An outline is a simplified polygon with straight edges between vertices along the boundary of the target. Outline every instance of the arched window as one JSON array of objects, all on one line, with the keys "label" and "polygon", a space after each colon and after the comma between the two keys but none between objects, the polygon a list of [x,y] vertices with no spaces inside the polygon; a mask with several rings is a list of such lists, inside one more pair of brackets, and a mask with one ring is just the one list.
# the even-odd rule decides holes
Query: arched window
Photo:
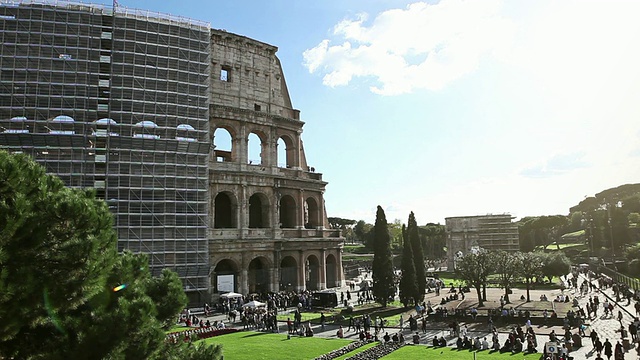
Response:
[{"label": "arched window", "polygon": [[326,272],[325,270],[326,277],[327,287],[335,287],[339,286],[337,275],[338,271],[337,266],[337,262],[335,257],[333,254],[329,254],[326,258]]},{"label": "arched window", "polygon": [[319,290],[319,278],[320,280],[319,271],[320,267],[318,258],[314,255],[310,255],[307,259],[305,264],[306,278],[307,282],[306,287],[307,290]]},{"label": "arched window", "polygon": [[215,208],[214,215],[214,228],[235,228],[236,224],[235,220],[236,218],[235,214],[237,207],[235,199],[230,196],[230,194],[224,192],[220,192],[215,198],[214,203]]},{"label": "arched window", "polygon": [[269,291],[268,265],[264,259],[260,258],[254,258],[249,264],[247,275],[248,275],[248,285],[250,293],[265,293]]},{"label": "arched window", "polygon": [[[211,277],[212,286],[215,291],[222,292],[232,291],[236,292],[238,289],[238,277],[239,273],[238,268],[235,262],[229,259],[222,259],[216,266],[214,270],[214,276]],[[229,277],[233,276],[232,277],[233,281],[232,280],[233,286],[229,282]],[[219,278],[221,280],[225,280],[223,284],[218,282]]]},{"label": "arched window", "polygon": [[286,145],[283,139],[281,137],[277,142],[277,166],[282,168],[286,168],[287,167],[286,156]]},{"label": "arched window", "polygon": [[75,121],[72,117],[64,115],[59,115],[52,119],[48,125],[47,128],[50,134],[61,135],[71,135],[75,134],[74,125]]},{"label": "arched window", "polygon": [[213,143],[214,145],[214,154],[216,161],[221,162],[227,162],[234,161],[233,154],[233,139],[230,132],[226,129],[222,128],[217,128],[214,133]]},{"label": "arched window", "polygon": [[296,224],[296,204],[294,198],[288,195],[284,195],[280,200],[280,220],[281,228],[295,228]]},{"label": "arched window", "polygon": [[312,197],[308,197],[305,202],[305,228],[310,229],[314,229],[321,225],[321,222],[319,218],[320,213],[318,207],[316,200]]},{"label": "arched window", "polygon": [[100,137],[113,136],[120,136],[115,130],[119,124],[115,120],[108,118],[101,118],[101,119],[94,121],[95,128],[92,134],[94,136]]},{"label": "arched window", "polygon": [[294,144],[292,140],[289,136],[283,136],[278,139],[277,146],[277,163],[279,167],[283,167],[290,168],[295,167],[295,150]]},{"label": "arched window", "polygon": [[266,228],[270,227],[269,220],[269,205],[267,197],[263,194],[253,194],[249,200],[249,228]]},{"label": "arched window", "polygon": [[152,121],[145,120],[137,123],[136,122],[133,136],[134,138],[155,139],[159,139],[160,137],[156,132],[158,125]]},{"label": "arched window", "polygon": [[258,134],[254,133],[250,133],[248,139],[248,155],[247,153],[248,164],[258,165],[262,164],[262,140]]},{"label": "arched window", "polygon": [[291,256],[286,256],[281,260],[280,269],[280,291],[293,291],[297,290],[298,280],[298,270],[297,261]]},{"label": "arched window", "polygon": [[176,127],[176,135],[175,139],[179,141],[193,142],[197,141],[195,128],[192,126],[188,124],[181,124]]}]

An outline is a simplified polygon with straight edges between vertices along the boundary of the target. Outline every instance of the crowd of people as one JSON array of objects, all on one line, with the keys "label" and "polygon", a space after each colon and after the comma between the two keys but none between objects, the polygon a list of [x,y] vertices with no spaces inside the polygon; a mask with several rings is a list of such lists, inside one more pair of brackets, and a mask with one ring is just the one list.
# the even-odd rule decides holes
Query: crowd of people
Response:
[{"label": "crowd of people", "polygon": [[[334,327],[335,337],[342,338],[351,330],[361,340],[373,340],[391,344],[406,342],[402,331],[405,327],[413,334],[409,340],[414,344],[420,344],[419,322],[422,321],[422,332],[427,333],[427,316],[440,320],[454,315],[463,316],[449,321],[451,338],[455,339],[455,346],[460,349],[483,350],[517,353],[537,352],[538,347],[535,331],[531,325],[533,314],[528,311],[517,310],[512,306],[508,308],[506,299],[501,298],[501,307],[487,311],[487,320],[491,334],[487,336],[474,336],[469,334],[467,326],[457,322],[470,316],[473,321],[478,315],[478,309],[474,308],[467,310],[450,309],[444,305],[451,301],[463,299],[465,289],[452,287],[447,295],[441,299],[441,304],[432,307],[430,302],[416,307],[416,316],[400,317],[399,325],[400,331],[391,332],[385,319],[367,314],[349,317],[348,327]],[[573,293],[566,292],[547,298],[546,294],[540,295],[540,302],[570,303],[573,307],[562,318],[552,324],[562,324],[564,333],[559,336],[552,332],[549,336],[549,341],[558,343],[558,354],[555,358],[568,359],[573,350],[582,346],[582,338],[590,337],[597,360],[603,355],[609,359],[622,360],[625,354],[625,346],[622,340],[602,339],[593,328],[587,335],[587,323],[597,318],[608,320],[616,319],[620,324],[620,338],[625,338],[628,333],[632,342],[640,344],[638,337],[640,302],[635,303],[636,317],[630,322],[626,321],[618,304],[625,300],[630,304],[635,295],[626,285],[616,283],[608,276],[599,276],[596,281],[579,281],[580,276],[577,272],[564,279],[565,287],[575,289]],[[267,331],[278,331],[277,313],[279,309],[295,308],[287,322],[288,335],[314,336],[314,329],[308,321],[303,323],[301,313],[313,307],[313,295],[308,291],[261,294],[222,300],[214,307],[229,314],[228,321],[235,322],[237,317],[242,321],[243,328]],[[208,332],[225,327],[224,323],[204,321],[195,315],[186,313],[180,318],[187,326],[211,329],[202,331]],[[371,290],[366,287],[352,294],[353,287],[339,295],[341,305],[349,304],[354,296],[358,297],[358,302],[373,301]],[[505,323],[518,323],[524,326],[513,326],[504,342],[499,342],[497,330],[493,325],[493,318],[503,319]],[[544,323],[557,319],[558,315],[550,304],[549,309],[538,313]],[[442,336],[435,336],[430,343],[434,347],[447,346],[447,340]],[[267,304],[263,307],[248,308],[243,305],[252,300],[262,300]],[[612,289],[614,300],[599,290]],[[213,309],[205,303],[205,316],[210,314]],[[589,299],[579,307],[578,296]],[[323,330],[327,318],[322,313],[321,325]],[[542,354],[545,359],[548,354]]]}]

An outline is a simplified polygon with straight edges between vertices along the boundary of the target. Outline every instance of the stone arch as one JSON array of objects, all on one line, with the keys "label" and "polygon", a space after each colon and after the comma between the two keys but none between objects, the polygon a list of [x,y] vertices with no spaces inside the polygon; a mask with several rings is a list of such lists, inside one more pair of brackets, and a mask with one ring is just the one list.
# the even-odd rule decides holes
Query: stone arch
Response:
[{"label": "stone arch", "polygon": [[262,193],[254,193],[249,199],[249,228],[270,228],[270,205],[268,197]]},{"label": "stone arch", "polygon": [[327,287],[334,287],[338,286],[338,270],[336,257],[332,254],[328,254],[326,257],[326,268],[325,270]]},{"label": "stone arch", "polygon": [[277,163],[279,167],[293,168],[297,167],[296,162],[296,155],[297,148],[293,139],[288,135],[283,135],[278,139],[277,146]]},{"label": "stone arch", "polygon": [[239,290],[239,285],[238,281],[239,277],[239,267],[236,261],[226,258],[219,261],[214,268],[214,272],[211,277],[212,289],[218,292],[224,291],[228,291],[230,289],[222,288],[223,289],[218,288],[218,275],[233,275],[233,289],[229,291],[238,292]]},{"label": "stone arch", "polygon": [[255,258],[249,263],[247,271],[247,282],[249,293],[265,293],[270,291],[269,286],[269,264],[268,260],[264,257],[260,256]]},{"label": "stone arch", "polygon": [[320,261],[316,255],[310,255],[306,258],[305,265],[306,290],[311,290],[309,291],[317,290],[321,287],[319,286],[320,278]]},{"label": "stone arch", "polygon": [[280,267],[280,291],[293,291],[297,290],[298,282],[298,264],[296,260],[293,256],[286,256],[281,260]]},{"label": "stone arch", "polygon": [[235,133],[232,128],[226,126],[217,127],[213,132],[214,135],[212,140],[214,156],[215,161],[220,162],[227,162],[236,161],[234,154],[233,144],[235,137]]},{"label": "stone arch", "polygon": [[268,145],[268,138],[264,132],[258,130],[254,130],[249,133],[247,140],[247,158],[248,164],[257,165],[264,165],[267,163]]},{"label": "stone arch", "polygon": [[320,218],[320,212],[318,203],[314,197],[308,197],[305,201],[304,209],[305,213],[305,228],[310,229],[314,229],[321,226],[322,222]]},{"label": "stone arch", "polygon": [[293,197],[289,195],[285,195],[280,198],[279,207],[280,217],[279,215],[280,228],[295,228],[297,224],[296,219],[296,203]]},{"label": "stone arch", "polygon": [[224,191],[217,194],[214,200],[214,228],[237,228],[237,208],[238,210],[237,200],[234,194],[228,191]]}]

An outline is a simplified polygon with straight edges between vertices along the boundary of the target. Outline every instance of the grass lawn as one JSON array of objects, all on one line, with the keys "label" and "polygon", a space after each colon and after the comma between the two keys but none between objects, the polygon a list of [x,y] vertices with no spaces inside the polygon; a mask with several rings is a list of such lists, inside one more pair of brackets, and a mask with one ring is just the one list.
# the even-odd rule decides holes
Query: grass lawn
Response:
[{"label": "grass lawn", "polygon": [[316,357],[347,345],[352,341],[348,340],[319,338],[317,337],[292,337],[288,340],[286,333],[279,334],[255,332],[242,331],[230,334],[210,338],[203,340],[206,344],[212,345],[215,344],[222,345],[222,352],[225,359],[242,360],[270,360],[274,359],[285,360],[312,359]]},{"label": "grass lawn", "polygon": [[372,251],[371,250],[367,250],[364,245],[345,245],[344,248],[344,253],[347,254],[363,254],[372,253]]},{"label": "grass lawn", "polygon": [[[319,310],[318,312],[301,312],[301,320],[303,323],[309,321],[313,323],[320,323],[320,318],[321,314]],[[326,322],[329,323],[332,321],[332,317],[340,313],[340,311],[335,309],[330,311],[323,311],[326,318]],[[286,321],[288,317],[294,322],[294,313],[288,314],[278,314],[277,317],[278,321]]]},{"label": "grass lawn", "polygon": [[[474,353],[467,350],[460,351],[450,348],[433,348],[422,346],[405,346],[381,358],[387,360],[424,359],[437,358],[440,360],[474,360]],[[499,352],[491,353],[487,351],[476,352],[476,360],[518,360],[516,359],[537,360],[541,357],[540,353],[529,354],[525,356],[522,353],[516,354],[507,353],[501,354]]]}]

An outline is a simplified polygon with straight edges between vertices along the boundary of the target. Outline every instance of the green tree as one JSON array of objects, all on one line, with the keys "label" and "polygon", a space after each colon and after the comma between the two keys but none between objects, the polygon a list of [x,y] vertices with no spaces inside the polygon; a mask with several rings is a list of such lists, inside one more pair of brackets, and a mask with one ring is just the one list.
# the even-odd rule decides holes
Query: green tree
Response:
[{"label": "green tree", "polygon": [[372,267],[373,273],[372,277],[373,281],[373,294],[376,301],[380,303],[384,308],[388,303],[390,298],[394,298],[395,290],[394,275],[392,261],[390,238],[385,213],[381,206],[377,206],[377,210],[375,223],[373,231],[373,235],[374,257]]},{"label": "green tree", "polygon": [[530,302],[530,285],[533,278],[538,277],[542,275],[542,269],[544,265],[543,258],[544,257],[541,253],[531,252],[527,252],[525,253],[521,253],[522,262],[520,268],[519,275],[525,279],[527,292],[527,302]]},{"label": "green tree", "polygon": [[345,219],[337,217],[328,217],[327,220],[332,229],[340,229],[344,230],[349,227],[357,223],[355,222],[357,221],[350,219]]},{"label": "green tree", "polygon": [[513,284],[517,277],[517,271],[521,264],[521,258],[520,254],[503,251],[499,251],[492,253],[493,261],[495,265],[495,273],[497,276],[500,284],[505,291],[504,300],[505,298],[506,303],[510,303],[509,294]]},{"label": "green tree", "polygon": [[478,306],[480,307],[484,306],[484,299],[481,291],[482,287],[486,285],[488,277],[493,273],[494,265],[491,256],[486,251],[481,249],[479,251],[466,254],[460,259],[456,261],[456,265],[455,272],[458,277],[466,282],[467,285],[476,289],[478,298]]},{"label": "green tree", "polygon": [[[162,299],[154,294],[153,289],[166,289],[165,297],[176,297],[176,288],[181,286],[178,277],[168,274],[157,280],[151,280],[146,256],[129,253],[118,254],[116,250],[116,237],[112,225],[112,217],[105,203],[95,198],[94,192],[66,188],[60,179],[46,175],[44,169],[25,155],[12,156],[0,150],[0,319],[0,358],[9,359],[45,358],[52,359],[165,359],[180,351],[181,346],[166,348],[162,323],[168,319],[172,309],[184,306],[184,294],[174,299]],[[211,350],[196,350],[210,355]]]},{"label": "green tree", "polygon": [[428,223],[428,224],[419,228],[419,232],[423,241],[423,249],[427,258],[433,260],[439,260],[446,257],[446,235],[445,226],[440,224]]},{"label": "green tree", "polygon": [[408,240],[411,244],[412,252],[412,257],[415,269],[415,276],[417,287],[417,293],[416,304],[423,300],[426,287],[426,275],[423,250],[419,235],[418,228],[414,213],[412,211],[409,216],[408,223],[406,231]]},{"label": "green tree", "polygon": [[160,277],[151,277],[146,286],[146,293],[149,295],[156,306],[157,314],[156,318],[163,324],[166,330],[175,323],[176,315],[182,311],[187,303],[187,297],[183,290],[181,281],[176,273],[168,269],[163,269]]},{"label": "green tree", "polygon": [[388,223],[389,235],[390,235],[392,252],[395,250],[400,250],[402,246],[402,242],[404,241],[402,233],[402,229],[403,225],[400,219],[395,219],[392,223]]},{"label": "green tree", "polygon": [[359,220],[354,227],[354,233],[356,237],[361,243],[365,244],[365,247],[369,249],[373,249],[373,232],[372,234],[373,225],[369,224],[362,220]]},{"label": "green tree", "polygon": [[403,244],[404,244],[403,248],[401,266],[401,277],[399,287],[399,294],[400,300],[406,308],[410,302],[416,304],[419,293],[416,278],[416,273],[414,265],[413,257],[412,242],[408,240],[408,232],[403,224],[402,231],[404,240]]},{"label": "green tree", "polygon": [[567,256],[563,252],[556,252],[545,254],[541,254],[543,262],[543,266],[541,271],[542,275],[546,276],[551,283],[553,276],[559,276],[558,277],[569,274],[571,270],[571,262]]},{"label": "green tree", "polygon": [[67,315],[76,312],[84,306],[95,296],[103,291],[106,281],[103,271],[110,268],[115,258],[116,237],[112,229],[112,218],[105,204],[95,199],[93,193],[65,188],[61,180],[46,175],[44,169],[25,155],[10,156],[6,151],[0,151],[0,319],[0,358],[27,358],[55,348],[44,349],[70,334],[63,326]]}]

